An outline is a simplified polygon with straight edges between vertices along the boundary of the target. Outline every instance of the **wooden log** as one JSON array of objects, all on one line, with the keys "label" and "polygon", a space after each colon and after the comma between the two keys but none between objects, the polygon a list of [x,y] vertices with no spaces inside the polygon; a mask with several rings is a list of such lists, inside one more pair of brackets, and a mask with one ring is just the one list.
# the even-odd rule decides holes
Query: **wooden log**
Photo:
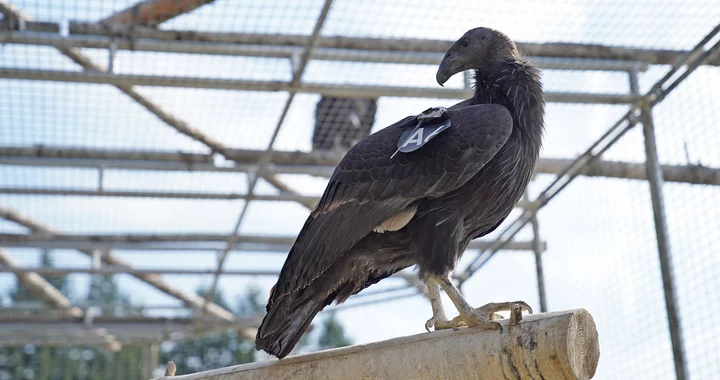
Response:
[{"label": "wooden log", "polygon": [[[145,282],[163,292],[171,296],[181,300],[188,306],[199,307],[203,305],[204,301],[202,297],[191,293],[186,293],[179,289],[172,286],[161,278],[158,274],[152,273],[139,273],[132,275],[140,280]],[[35,233],[47,234],[51,235],[62,236],[60,232],[51,227],[41,222],[21,214],[9,208],[0,205],[0,217],[31,229]],[[111,254],[112,253],[108,251],[101,255],[101,259],[104,264],[131,270],[135,269],[130,263]],[[212,302],[207,305],[208,312],[218,318],[227,321],[235,321],[235,316],[231,312]],[[94,256],[92,250],[80,250],[78,251],[90,257]]]},{"label": "wooden log", "polygon": [[[58,309],[62,315],[66,315],[80,318],[83,314],[82,310],[72,305],[71,301],[49,282],[37,273],[16,273],[17,278],[22,284],[26,288],[31,292],[37,295],[46,303],[52,307]],[[19,269],[20,265],[16,260],[0,247],[0,269]]]},{"label": "wooden log", "polygon": [[592,316],[583,309],[532,315],[526,317],[516,325],[509,325],[507,320],[502,321],[503,332],[467,328],[426,333],[374,343],[330,350],[278,360],[247,364],[193,374],[173,377],[174,380],[201,380],[312,379],[428,379],[590,379],[594,376],[599,358],[598,334]]},{"label": "wooden log", "polygon": [[191,11],[215,0],[144,0],[133,6],[118,12],[100,21],[100,23],[115,23],[136,24],[150,26],[154,26],[180,15]]}]

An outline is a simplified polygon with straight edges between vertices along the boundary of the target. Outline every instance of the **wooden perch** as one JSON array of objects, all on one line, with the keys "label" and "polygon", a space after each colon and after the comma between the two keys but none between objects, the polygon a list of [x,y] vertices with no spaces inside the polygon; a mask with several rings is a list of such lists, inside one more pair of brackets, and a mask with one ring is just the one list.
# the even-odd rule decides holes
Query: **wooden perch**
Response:
[{"label": "wooden perch", "polygon": [[145,0],[131,7],[116,13],[111,16],[100,21],[102,23],[133,23],[150,26],[154,26],[180,15],[191,11],[215,0]]},{"label": "wooden perch", "polygon": [[354,346],[276,360],[242,365],[188,375],[172,377],[176,380],[201,380],[312,379],[492,379],[591,379],[594,375],[599,359],[598,335],[591,315],[583,309],[525,316],[517,325],[509,325],[507,320],[502,321],[504,331],[485,331],[472,328],[426,333],[363,345]]},{"label": "wooden perch", "polygon": [[[204,301],[202,297],[186,292],[172,286],[161,278],[158,274],[148,273],[138,273],[133,275],[138,279],[147,283],[165,293],[181,300],[187,305],[193,307],[202,307]],[[60,232],[51,227],[41,222],[20,214],[9,208],[4,207],[0,204],[0,217],[31,229],[34,234],[38,234],[53,235],[58,237],[63,236]],[[129,270],[135,269],[131,263],[116,257],[109,252],[106,252],[100,256],[102,262],[107,265],[125,268]],[[208,303],[207,308],[209,313],[222,320],[229,321],[234,321],[235,317],[231,312],[214,303]],[[93,250],[79,250],[79,252],[91,257],[93,256]]]},{"label": "wooden perch", "polygon": [[[51,306],[60,310],[61,314],[74,317],[79,317],[83,316],[82,310],[72,305],[71,301],[56,288],[41,276],[36,273],[19,273],[15,275],[25,288],[37,295],[45,302]],[[20,264],[0,247],[0,267],[16,268],[20,268]]]}]

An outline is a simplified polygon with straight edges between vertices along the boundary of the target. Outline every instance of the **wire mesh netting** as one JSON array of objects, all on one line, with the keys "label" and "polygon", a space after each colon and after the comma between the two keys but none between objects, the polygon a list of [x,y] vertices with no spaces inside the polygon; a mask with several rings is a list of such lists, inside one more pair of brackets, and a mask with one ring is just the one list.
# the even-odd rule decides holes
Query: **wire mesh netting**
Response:
[{"label": "wire mesh netting", "polygon": [[[720,336],[720,330],[712,321],[712,317],[720,308],[714,300],[711,289],[717,288],[720,267],[717,256],[717,247],[720,240],[720,198],[717,189],[711,186],[668,183],[665,187],[665,200],[671,246],[673,254],[673,267],[677,285],[678,304],[682,314],[684,345],[687,351],[689,372],[693,378],[711,378],[720,372],[720,364],[717,359],[720,348],[715,337]],[[690,77],[663,103],[655,107],[653,114],[658,133],[658,146],[661,163],[671,165],[689,165],[696,168],[710,167],[715,168],[720,167],[720,155],[717,149],[720,138],[718,103],[720,96],[720,70],[716,67],[702,67]]]},{"label": "wire mesh netting", "polygon": [[[237,242],[224,262],[214,301],[239,316],[245,290],[258,288],[264,302],[287,252],[342,153],[369,134],[432,106],[450,106],[473,93],[470,76],[457,75],[438,88],[434,74],[448,44],[473,27],[489,26],[507,33],[541,67],[546,98],[546,130],[541,166],[528,191],[532,200],[633,106],[629,72],[639,72],[639,93],[644,94],[720,21],[720,6],[714,1],[659,0],[650,2],[578,1],[447,2],[440,6],[434,1],[332,1],[326,17],[322,17],[325,1],[96,1],[0,0],[0,246],[18,267],[70,270],[43,275],[75,305],[102,317],[177,318],[197,327],[202,318],[191,298],[211,289],[220,254],[236,232]],[[622,169],[580,176],[539,213],[541,239],[548,245],[543,259],[549,310],[587,308],[600,330],[601,358],[596,379],[673,379],[675,373],[649,184],[642,177],[646,158],[642,125],[637,125],[601,156],[602,162],[623,164]],[[688,372],[691,379],[710,379],[720,373],[720,331],[712,319],[720,310],[716,295],[720,270],[715,248],[720,242],[719,146],[720,142],[720,62],[716,56],[695,71],[653,111],[660,163],[680,174],[662,187]],[[141,378],[160,370],[151,351],[171,352],[193,329],[183,324],[160,330],[163,338],[128,340],[130,349],[111,354],[81,345],[59,353],[45,348],[31,326],[12,327],[39,342],[0,353],[0,379],[111,378]],[[421,332],[430,312],[427,302],[402,278],[390,278],[349,301],[347,308],[333,308],[357,344]],[[539,310],[532,251],[525,249],[503,249],[462,286],[472,304],[524,298]],[[0,273],[0,304],[6,317],[55,316],[51,307],[24,293],[6,260]],[[227,338],[232,351],[213,351],[201,345],[189,349],[182,368],[189,371],[248,361],[243,343]],[[524,211],[518,207],[498,230],[480,240],[490,243]],[[484,251],[475,246],[458,263],[458,275]],[[534,236],[528,225],[512,241],[530,244]],[[140,271],[166,271],[159,286]],[[382,315],[384,323],[366,328],[367,314]],[[64,357],[49,373],[53,356]],[[86,272],[107,269],[107,276]],[[321,22],[318,38],[311,37]]]}]

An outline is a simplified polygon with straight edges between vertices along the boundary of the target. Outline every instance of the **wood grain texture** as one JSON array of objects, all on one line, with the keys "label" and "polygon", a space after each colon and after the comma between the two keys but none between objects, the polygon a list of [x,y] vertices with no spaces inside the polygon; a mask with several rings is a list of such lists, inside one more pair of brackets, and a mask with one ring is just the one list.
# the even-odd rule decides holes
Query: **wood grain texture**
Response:
[{"label": "wood grain texture", "polygon": [[598,334],[592,316],[584,309],[573,310],[531,315],[525,316],[517,325],[509,326],[506,320],[502,321],[503,332],[465,328],[457,331],[447,330],[410,336],[374,343],[330,350],[278,360],[247,364],[194,374],[177,376],[173,380],[201,380],[314,379],[417,379],[421,380],[454,379],[579,379],[592,379],[599,361],[599,345]]}]

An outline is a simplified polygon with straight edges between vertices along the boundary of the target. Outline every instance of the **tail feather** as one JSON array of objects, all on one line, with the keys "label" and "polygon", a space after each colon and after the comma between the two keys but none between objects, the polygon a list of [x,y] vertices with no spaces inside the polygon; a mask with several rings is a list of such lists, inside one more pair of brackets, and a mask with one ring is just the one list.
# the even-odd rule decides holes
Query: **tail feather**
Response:
[{"label": "tail feather", "polygon": [[289,354],[305,332],[317,313],[334,300],[334,294],[322,299],[302,294],[308,292],[304,291],[288,294],[275,301],[264,318],[257,334],[255,345],[258,350],[263,350],[279,358],[283,358]]}]

